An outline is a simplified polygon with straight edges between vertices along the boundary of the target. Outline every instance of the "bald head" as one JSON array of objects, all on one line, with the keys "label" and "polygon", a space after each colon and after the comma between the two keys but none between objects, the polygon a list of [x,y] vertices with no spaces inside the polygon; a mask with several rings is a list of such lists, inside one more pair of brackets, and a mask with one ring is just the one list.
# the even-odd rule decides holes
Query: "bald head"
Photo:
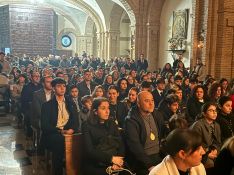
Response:
[{"label": "bald head", "polygon": [[141,91],[138,95],[137,100],[137,104],[139,108],[139,110],[143,113],[148,114],[146,113],[150,113],[154,111],[154,106],[155,108],[153,96],[150,92],[146,91]]}]

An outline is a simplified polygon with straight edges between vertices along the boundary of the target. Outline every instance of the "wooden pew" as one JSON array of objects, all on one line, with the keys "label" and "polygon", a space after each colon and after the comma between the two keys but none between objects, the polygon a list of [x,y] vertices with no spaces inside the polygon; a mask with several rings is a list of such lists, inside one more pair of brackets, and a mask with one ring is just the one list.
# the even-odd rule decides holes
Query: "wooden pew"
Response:
[{"label": "wooden pew", "polygon": [[69,135],[64,135],[65,137],[65,151],[66,169],[66,175],[81,175],[81,166],[82,148],[82,134],[80,133],[75,133],[77,134]]}]

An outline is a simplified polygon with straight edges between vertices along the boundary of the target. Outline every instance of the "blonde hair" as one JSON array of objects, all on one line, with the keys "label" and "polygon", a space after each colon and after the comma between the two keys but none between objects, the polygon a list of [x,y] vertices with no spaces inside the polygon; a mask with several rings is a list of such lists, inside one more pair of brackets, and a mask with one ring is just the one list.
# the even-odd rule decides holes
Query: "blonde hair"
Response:
[{"label": "blonde hair", "polygon": [[232,156],[234,156],[234,136],[232,137],[231,137],[225,141],[225,142],[222,147],[222,149],[226,148],[227,149],[230,151]]}]

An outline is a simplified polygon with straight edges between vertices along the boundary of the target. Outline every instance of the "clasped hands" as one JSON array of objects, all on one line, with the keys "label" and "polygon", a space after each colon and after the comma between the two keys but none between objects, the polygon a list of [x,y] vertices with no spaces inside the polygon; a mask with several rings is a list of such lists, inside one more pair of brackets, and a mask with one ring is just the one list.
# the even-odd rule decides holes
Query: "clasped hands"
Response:
[{"label": "clasped hands", "polygon": [[113,162],[112,169],[112,170],[116,170],[121,169],[123,168],[124,160],[123,161],[124,157],[117,156],[113,156],[112,159],[112,164]]},{"label": "clasped hands", "polygon": [[62,135],[63,134],[71,135],[75,132],[74,131],[73,129],[69,129],[67,130],[62,130],[60,131]]}]

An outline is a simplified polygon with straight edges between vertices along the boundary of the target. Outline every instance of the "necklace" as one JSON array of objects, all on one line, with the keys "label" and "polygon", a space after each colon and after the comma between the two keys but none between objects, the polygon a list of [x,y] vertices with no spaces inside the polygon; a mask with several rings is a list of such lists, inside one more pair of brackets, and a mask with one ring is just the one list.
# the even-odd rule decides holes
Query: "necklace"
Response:
[{"label": "necklace", "polygon": [[155,139],[156,138],[154,133],[153,132],[150,121],[150,116],[148,117],[149,116],[146,117],[142,116],[144,120],[148,123],[150,130],[150,138],[153,142]]}]

